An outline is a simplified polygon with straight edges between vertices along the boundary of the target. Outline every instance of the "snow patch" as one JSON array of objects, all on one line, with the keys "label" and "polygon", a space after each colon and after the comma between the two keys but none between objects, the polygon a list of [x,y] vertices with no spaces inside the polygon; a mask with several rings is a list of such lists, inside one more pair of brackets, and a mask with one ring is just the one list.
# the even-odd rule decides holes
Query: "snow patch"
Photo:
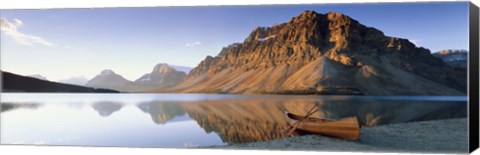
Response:
[{"label": "snow patch", "polygon": [[141,82],[146,81],[151,81],[151,80],[150,76],[148,76],[146,77],[141,79],[140,81],[143,81]]},{"label": "snow patch", "polygon": [[258,38],[257,40],[261,41],[262,42],[276,37],[276,35],[272,35],[264,38]]}]

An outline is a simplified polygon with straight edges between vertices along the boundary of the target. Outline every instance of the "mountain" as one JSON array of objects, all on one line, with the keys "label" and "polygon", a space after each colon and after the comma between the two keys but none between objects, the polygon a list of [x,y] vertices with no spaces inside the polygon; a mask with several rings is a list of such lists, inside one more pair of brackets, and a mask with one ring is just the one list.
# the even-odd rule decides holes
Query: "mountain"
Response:
[{"label": "mountain", "polygon": [[28,75],[28,77],[30,77],[42,80],[48,81],[49,80],[45,77],[39,74],[35,74],[33,75]]},{"label": "mountain", "polygon": [[163,63],[158,63],[150,73],[145,74],[136,80],[132,81],[128,80],[109,69],[103,70],[100,74],[96,76],[85,84],[85,85],[90,87],[110,89],[116,90],[124,92],[144,92],[154,90],[160,90],[165,89],[171,87],[184,80],[186,76],[186,73],[175,69],[167,64]]},{"label": "mountain", "polygon": [[178,71],[185,72],[183,73],[187,74],[194,68],[186,66],[173,65],[169,64],[167,65]]},{"label": "mountain", "polygon": [[441,59],[452,66],[461,68],[466,69],[467,67],[468,51],[464,50],[443,50],[441,51],[440,51],[433,53],[434,56]]},{"label": "mountain", "polygon": [[209,67],[219,62],[230,50],[231,49],[240,45],[242,44],[238,43],[233,43],[233,44],[226,46],[228,47],[223,47],[219,54],[218,55],[214,57],[210,56],[208,56],[196,67],[191,70],[188,75],[187,79],[191,79],[191,78],[196,76],[200,76],[209,70]]},{"label": "mountain", "polygon": [[162,63],[158,63],[154,68],[151,73],[148,73],[144,75],[135,81],[136,84],[139,84],[151,89],[159,89],[167,87],[170,87],[182,81],[186,77],[186,73],[181,71],[178,71],[172,67],[171,68],[168,64]]},{"label": "mountain", "polygon": [[455,69],[432,55],[428,49],[417,47],[407,39],[387,36],[380,30],[363,25],[358,21],[340,13],[330,12],[326,14],[320,14],[313,11],[305,11],[286,23],[273,25],[272,27],[256,27],[242,43],[230,46],[215,57],[207,56],[198,66],[191,70],[184,81],[167,91],[173,92],[196,93],[237,93],[256,94],[260,93],[277,94],[336,94],[359,95],[466,95],[466,73]]},{"label": "mountain", "polygon": [[74,76],[76,77],[71,77],[67,79],[60,80],[57,82],[68,84],[83,86],[84,85],[88,82],[88,79],[82,76]]},{"label": "mountain", "polygon": [[138,86],[134,83],[117,74],[113,71],[108,69],[104,69],[101,73],[90,80],[84,85],[87,86],[97,88],[111,89],[126,92],[135,91],[139,90]]},{"label": "mountain", "polygon": [[71,92],[71,93],[75,92],[88,93],[119,93],[116,91],[104,89],[97,89],[85,87],[59,83],[42,80],[35,78],[23,76],[7,72],[2,72],[2,91],[5,92]]}]

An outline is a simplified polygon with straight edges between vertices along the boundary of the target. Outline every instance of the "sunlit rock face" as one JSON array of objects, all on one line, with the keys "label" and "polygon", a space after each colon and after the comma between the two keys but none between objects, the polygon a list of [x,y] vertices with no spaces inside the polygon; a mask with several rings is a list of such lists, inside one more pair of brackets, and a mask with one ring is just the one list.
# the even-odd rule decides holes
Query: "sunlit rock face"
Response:
[{"label": "sunlit rock face", "polygon": [[172,90],[183,92],[220,93],[242,93],[253,94],[262,93],[285,94],[336,94],[359,95],[466,95],[466,72],[459,71],[433,56],[428,49],[417,47],[407,39],[385,36],[383,32],[374,28],[366,26],[344,14],[332,12],[325,14],[320,14],[313,11],[306,11],[284,23],[274,25],[270,27],[256,27],[242,43],[236,43],[224,48],[217,57],[208,56],[195,68],[188,74],[186,79]]}]

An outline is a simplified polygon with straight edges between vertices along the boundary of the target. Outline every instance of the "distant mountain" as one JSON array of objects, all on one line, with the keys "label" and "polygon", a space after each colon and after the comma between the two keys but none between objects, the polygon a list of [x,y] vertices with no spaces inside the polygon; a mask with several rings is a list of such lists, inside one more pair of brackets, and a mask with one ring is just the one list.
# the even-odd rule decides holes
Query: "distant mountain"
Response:
[{"label": "distant mountain", "polygon": [[174,69],[178,71],[185,72],[183,73],[187,74],[194,68],[186,66],[181,66],[168,64],[168,66],[169,66]]},{"label": "distant mountain", "polygon": [[42,80],[48,81],[49,80],[45,77],[39,74],[35,74],[33,75],[28,75],[26,76],[30,77]]},{"label": "distant mountain", "polygon": [[90,80],[85,84],[85,86],[97,88],[111,89],[126,92],[134,91],[138,91],[140,89],[134,83],[117,74],[113,71],[108,69],[104,69],[101,73]]},{"label": "distant mountain", "polygon": [[358,95],[466,95],[467,78],[465,72],[457,70],[432,55],[428,49],[417,47],[407,39],[387,36],[380,30],[363,25],[359,22],[341,13],[330,12],[326,14],[320,14],[313,11],[306,11],[282,24],[277,24],[270,27],[259,27],[253,30],[243,43],[228,46],[215,57],[208,56],[189,73],[184,81],[165,92],[204,93],[280,94],[335,94]]},{"label": "distant mountain", "polygon": [[177,70],[167,64],[163,63],[158,63],[150,73],[145,74],[138,79],[134,81],[130,81],[112,71],[108,69],[104,70],[98,75],[94,77],[94,78],[87,82],[86,86],[98,88],[112,89],[124,92],[143,92],[153,90],[159,90],[171,87],[182,81],[186,77],[186,73]]},{"label": "distant mountain", "polygon": [[167,64],[163,63],[158,63],[154,68],[151,73],[148,73],[144,75],[135,81],[136,84],[144,85],[146,87],[151,87],[151,89],[159,89],[167,87],[170,87],[182,81],[186,77],[186,73],[181,71],[178,71],[172,67]]},{"label": "distant mountain", "polygon": [[467,50],[444,50],[440,51],[433,53],[433,57],[434,56],[441,59],[445,62],[451,65],[451,66],[458,67],[466,69],[467,68],[468,52]]},{"label": "distant mountain", "polygon": [[82,76],[74,76],[76,77],[71,77],[67,79],[60,80],[57,82],[68,84],[83,86],[84,85],[88,82],[88,79]]},{"label": "distant mountain", "polygon": [[1,72],[2,76],[2,91],[5,92],[68,92],[75,93],[73,92],[90,93],[117,93],[117,91],[110,90],[104,89],[97,89],[79,86],[59,83],[42,80],[30,77],[23,76],[7,72]]}]

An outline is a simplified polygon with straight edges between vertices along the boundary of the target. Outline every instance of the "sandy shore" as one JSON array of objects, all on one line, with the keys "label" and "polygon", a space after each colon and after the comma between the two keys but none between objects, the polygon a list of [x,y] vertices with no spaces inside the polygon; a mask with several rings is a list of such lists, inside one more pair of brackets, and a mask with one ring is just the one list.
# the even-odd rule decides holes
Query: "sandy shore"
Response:
[{"label": "sandy shore", "polygon": [[212,148],[231,149],[244,149],[267,150],[302,150],[341,151],[381,152],[429,152],[433,153],[437,152],[452,153],[466,153],[468,149],[468,130],[466,117],[465,118],[451,119],[429,121],[406,123],[394,124],[363,128],[362,127],[361,136],[358,140],[353,141],[349,141],[326,137],[315,135],[311,135],[291,137],[273,141],[242,144],[237,144],[225,146],[214,147]]}]

